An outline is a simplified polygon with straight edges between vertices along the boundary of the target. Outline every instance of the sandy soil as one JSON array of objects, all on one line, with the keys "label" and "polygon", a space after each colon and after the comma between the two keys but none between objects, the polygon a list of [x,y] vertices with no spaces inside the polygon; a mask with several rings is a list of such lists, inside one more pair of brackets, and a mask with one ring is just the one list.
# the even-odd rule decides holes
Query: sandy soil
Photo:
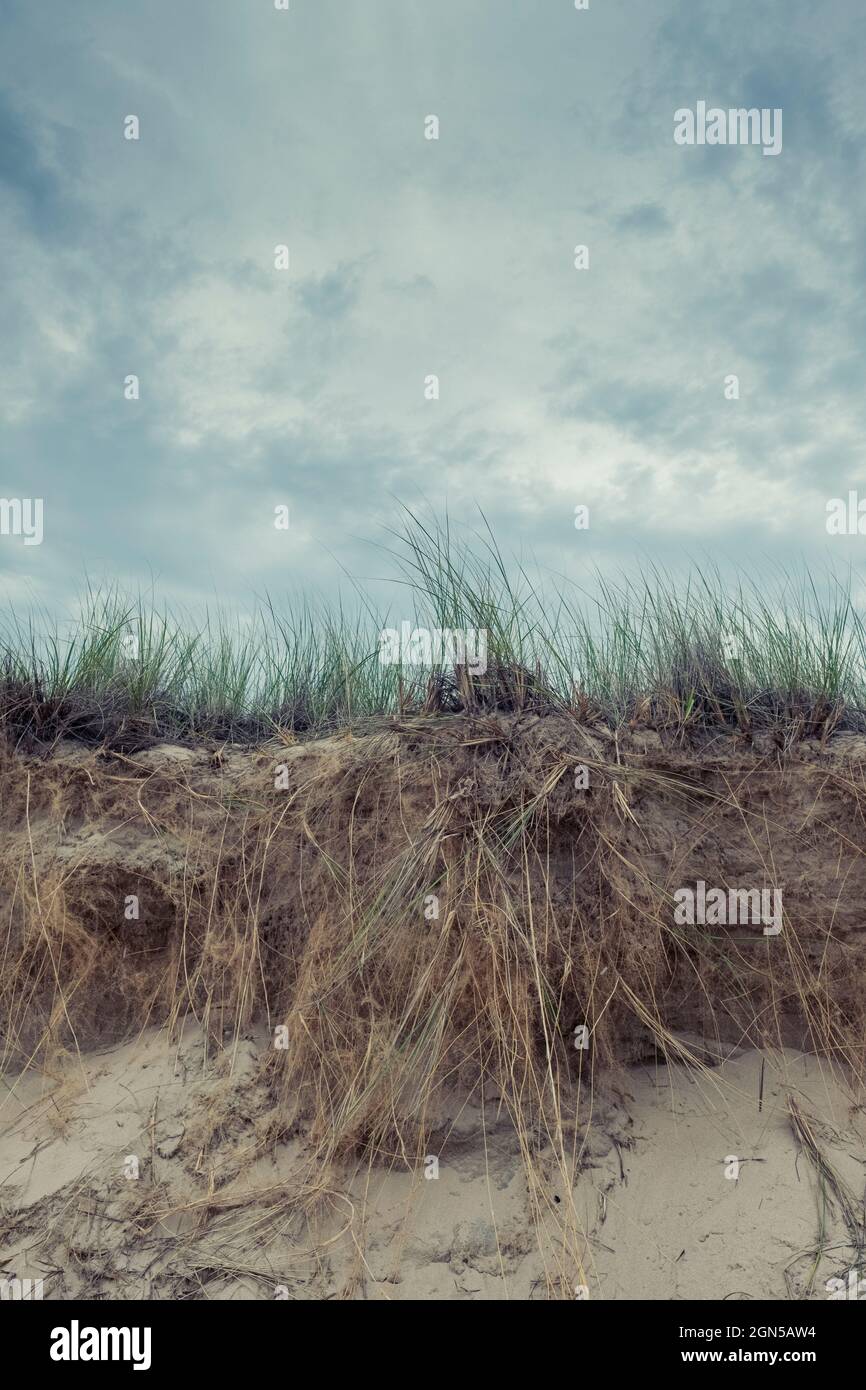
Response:
[{"label": "sandy soil", "polygon": [[[266,1099],[257,1079],[263,1039],[251,1037],[214,1059],[206,1057],[201,1035],[189,1028],[178,1045],[159,1032],[71,1061],[59,1075],[6,1077],[0,1111],[0,1266],[7,1275],[44,1279],[45,1298],[175,1298],[598,1299],[827,1298],[826,1281],[857,1266],[855,1215],[862,1228],[866,1157],[866,1114],[822,1061],[796,1053],[738,1052],[707,1071],[660,1064],[633,1068],[599,1085],[571,1205],[552,1164],[538,1163],[550,1183],[543,1206],[578,1214],[583,1269],[545,1219],[539,1229],[517,1139],[506,1116],[465,1106],[456,1110],[445,1150],[414,1165],[333,1174],[316,1215],[300,1219],[284,1198],[303,1171],[305,1144],[300,1136],[250,1161],[264,1128]],[[791,1126],[791,1097],[828,1166],[820,1171]]]}]

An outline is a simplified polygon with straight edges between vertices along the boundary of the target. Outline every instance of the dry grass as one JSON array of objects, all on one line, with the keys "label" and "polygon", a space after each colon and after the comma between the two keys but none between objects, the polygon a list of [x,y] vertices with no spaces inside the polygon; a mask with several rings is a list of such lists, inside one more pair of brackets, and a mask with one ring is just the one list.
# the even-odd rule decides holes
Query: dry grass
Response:
[{"label": "dry grass", "polygon": [[[863,768],[858,761],[828,762],[819,745],[783,766],[772,747],[762,754],[731,739],[703,754],[574,716],[478,714],[395,720],[379,732],[296,745],[275,741],[254,751],[172,765],[155,759],[68,753],[45,762],[6,753],[2,765],[0,1017],[6,1066],[18,1067],[165,1021],[176,1031],[192,1015],[227,1056],[255,1019],[287,1031],[263,1063],[269,1104],[258,1128],[258,1151],[296,1131],[309,1138],[309,1164],[291,1193],[280,1185],[257,1199],[273,1219],[335,1207],[334,1172],[345,1160],[417,1169],[447,1146],[456,1109],[472,1103],[484,1117],[507,1112],[519,1137],[530,1201],[546,1243],[549,1290],[571,1289],[585,1248],[573,1207],[553,1203],[551,1177],[568,1193],[580,1166],[599,1076],[653,1052],[701,1066],[683,1034],[773,1048],[794,1040],[830,1058],[860,1085],[866,1058],[866,984],[858,905],[866,882]],[[773,940],[675,926],[671,890],[700,876],[724,884],[785,883],[785,931]],[[197,1208],[201,1231],[248,1220],[249,1196],[213,1172]],[[203,1169],[221,1118],[213,1114],[201,1135]],[[132,893],[141,899],[141,920],[127,923],[123,906]],[[171,1200],[152,1192],[150,1220],[166,1215]],[[588,771],[589,789],[573,785],[578,764]],[[588,1028],[589,1048],[574,1046],[579,1026]]]}]

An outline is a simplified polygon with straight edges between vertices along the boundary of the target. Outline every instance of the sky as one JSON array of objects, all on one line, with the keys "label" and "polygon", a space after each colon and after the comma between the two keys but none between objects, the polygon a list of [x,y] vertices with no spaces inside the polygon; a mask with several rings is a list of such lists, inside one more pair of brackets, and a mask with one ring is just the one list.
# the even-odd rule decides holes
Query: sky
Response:
[{"label": "sky", "polygon": [[[827,501],[866,487],[863,457],[866,233],[866,9],[861,0],[588,0],[416,0],[222,0],[0,0],[0,420],[0,496],[43,501],[42,543],[0,533],[0,600],[63,609],[87,576],[183,604],[245,604],[259,594],[336,593],[349,575],[371,584],[393,567],[383,550],[403,502],[475,529],[483,511],[504,551],[553,575],[617,574],[649,566],[860,565],[866,536],[827,535]],[[675,112],[705,106],[782,111],[782,150],[769,157],[758,144],[677,144]],[[589,526],[575,528],[575,507],[588,507]],[[276,507],[288,507],[289,527],[276,527]]]}]

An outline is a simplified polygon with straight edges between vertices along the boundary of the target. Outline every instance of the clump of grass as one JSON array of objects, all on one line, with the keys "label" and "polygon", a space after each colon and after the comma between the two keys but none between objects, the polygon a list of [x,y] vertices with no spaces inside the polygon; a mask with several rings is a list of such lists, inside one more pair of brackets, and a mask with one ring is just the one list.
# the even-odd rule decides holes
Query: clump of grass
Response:
[{"label": "clump of grass", "polygon": [[[305,597],[282,607],[269,597],[250,615],[233,618],[219,611],[196,621],[124,596],[117,588],[86,591],[77,619],[64,625],[41,614],[22,619],[12,611],[0,626],[0,712],[8,737],[28,745],[51,744],[63,736],[133,750],[160,739],[256,742],[279,728],[297,735],[317,734],[384,716],[478,710],[553,712],[567,710],[617,723],[634,720],[681,731],[726,727],[744,731],[783,726],[786,738],[866,726],[866,631],[849,586],[782,575],[772,584],[743,581],[731,591],[714,572],[696,574],[683,584],[655,569],[639,581],[597,578],[591,593],[507,563],[489,528],[458,539],[447,521],[430,521],[408,511],[386,552],[394,563],[395,601],[382,613],[358,587],[351,605],[328,606]],[[380,661],[380,633],[391,621],[420,627],[484,631],[487,649],[486,670]]]}]

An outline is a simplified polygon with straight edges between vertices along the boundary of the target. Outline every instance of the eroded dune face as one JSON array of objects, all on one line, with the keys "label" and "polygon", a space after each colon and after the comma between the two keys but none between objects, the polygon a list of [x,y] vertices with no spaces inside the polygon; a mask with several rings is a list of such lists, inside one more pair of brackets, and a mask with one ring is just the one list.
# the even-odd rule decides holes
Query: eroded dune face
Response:
[{"label": "eroded dune face", "polygon": [[[376,732],[240,752],[159,747],[133,756],[102,755],[68,744],[46,760],[4,753],[0,778],[0,889],[6,926],[0,1018],[9,1061],[39,1046],[110,1041],[190,1007],[217,1031],[261,1017],[289,1026],[299,1011],[328,1016],[317,1000],[341,1001],[347,1048],[356,1029],[363,1044],[438,1005],[441,1048],[452,1046],[450,1065],[473,1050],[448,1035],[472,1016],[482,1037],[492,997],[505,988],[521,996],[512,1039],[527,1047],[544,1039],[570,1063],[576,1027],[607,1060],[629,1060],[658,1034],[657,1024],[737,1041],[792,1043],[857,1061],[864,1048],[866,833],[862,810],[866,741],[851,734],[781,752],[725,736],[700,749],[664,747],[654,732],[619,734],[563,718],[461,717],[420,720]],[[698,911],[679,910],[688,894]]]},{"label": "eroded dune face", "polygon": [[[500,1266],[502,1241],[469,1265],[438,1231],[458,1265],[458,1296],[500,1297],[500,1279],[529,1256],[525,1230],[536,1232],[521,1296],[565,1296],[608,1279],[619,1297],[666,1296],[648,1266],[637,1280],[601,1259],[586,1235],[607,1214],[608,1182],[624,1183],[635,1120],[632,1104],[648,1068],[704,1087],[727,1067],[733,1079],[713,1165],[759,1142],[736,1107],[738,1057],[760,1056],[761,1072],[746,1105],[784,1130],[784,1151],[806,1144],[787,1107],[789,1059],[839,1086],[854,1111],[862,1080],[866,999],[862,793],[866,742],[851,735],[785,749],[726,736],[696,747],[666,746],[653,730],[618,731],[562,717],[460,716],[412,720],[303,744],[275,741],[248,751],[158,747],[133,755],[101,754],[67,743],[46,760],[5,752],[0,770],[0,901],[4,931],[0,992],[3,1050],[16,1104],[41,1068],[57,1087],[98,1068],[101,1051],[139,1067],[138,1036],[158,1037],[164,1056],[148,1078],[164,1096],[181,1083],[160,1073],[171,1048],[185,1088],[174,1113],[157,1112],[147,1121],[148,1144],[101,1130],[80,1110],[72,1126],[103,1165],[128,1147],[144,1170],[181,1183],[179,1206],[123,1179],[124,1220],[159,1221],[160,1239],[189,1241],[250,1203],[249,1184],[266,1158],[281,1165],[255,1197],[267,1221],[277,1210],[338,1224],[351,1174],[401,1172],[422,1193],[434,1157],[461,1183],[474,1174],[521,1199],[509,1216],[511,1263]],[[587,1174],[606,1163],[614,1167],[599,1188]],[[68,1176],[32,1201],[67,1190]],[[726,1124],[747,1137],[722,1143]]]}]

